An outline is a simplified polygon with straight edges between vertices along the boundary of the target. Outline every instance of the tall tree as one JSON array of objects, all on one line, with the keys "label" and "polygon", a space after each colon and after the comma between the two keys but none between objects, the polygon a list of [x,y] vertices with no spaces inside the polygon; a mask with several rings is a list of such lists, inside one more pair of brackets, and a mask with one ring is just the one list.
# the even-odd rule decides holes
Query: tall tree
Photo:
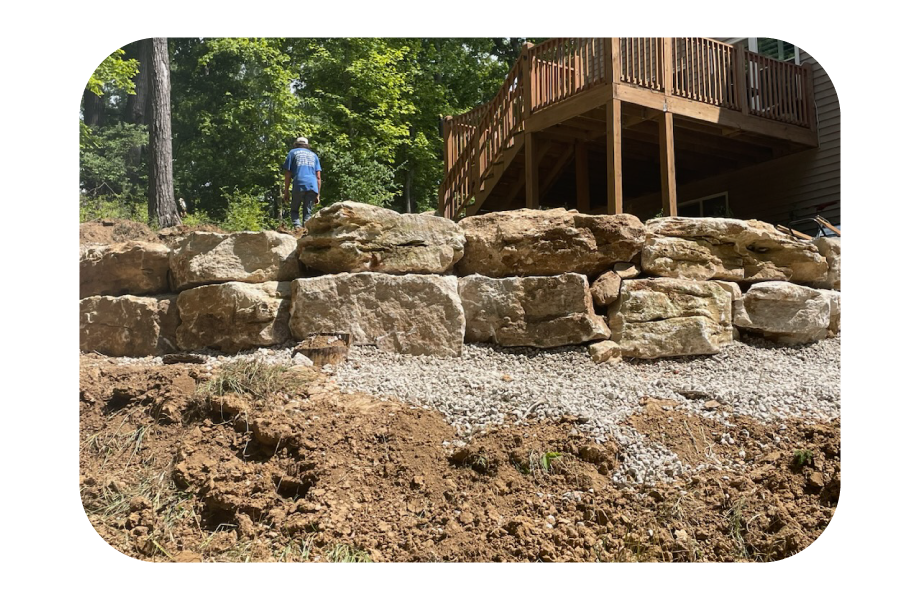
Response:
[{"label": "tall tree", "polygon": [[177,211],[174,195],[172,164],[172,141],[170,87],[170,69],[168,47],[166,38],[153,38],[148,41],[150,58],[149,73],[150,94],[149,135],[150,158],[149,162],[148,219],[152,221],[156,219],[160,227],[169,227],[182,223]]}]

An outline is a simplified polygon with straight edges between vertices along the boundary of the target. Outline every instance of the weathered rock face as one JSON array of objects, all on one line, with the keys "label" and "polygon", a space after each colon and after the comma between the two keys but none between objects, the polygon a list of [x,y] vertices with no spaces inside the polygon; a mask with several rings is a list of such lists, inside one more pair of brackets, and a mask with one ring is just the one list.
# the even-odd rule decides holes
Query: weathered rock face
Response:
[{"label": "weathered rock face", "polygon": [[80,350],[86,352],[97,352],[111,356],[147,356],[174,352],[176,348],[176,329],[178,322],[175,296],[143,297],[124,295],[120,296],[94,296],[82,299],[80,303]]},{"label": "weathered rock face", "polygon": [[755,284],[744,294],[743,299],[745,318],[736,320],[735,325],[746,330],[755,331],[776,342],[791,344],[806,343],[824,339],[830,327],[831,309],[831,301],[823,290],[817,290],[786,282],[765,282]]},{"label": "weathered rock face", "polygon": [[289,327],[291,282],[248,283],[231,282],[197,287],[178,294],[178,304],[180,323],[177,332],[178,345],[183,350],[210,348],[227,353],[235,353],[246,349],[284,343],[291,338]]},{"label": "weathered rock face", "polygon": [[464,256],[456,266],[461,275],[479,274],[492,277],[556,275],[571,272],[595,276],[611,268],[617,261],[630,261],[641,249],[646,234],[642,223],[633,215],[587,215],[562,209],[544,211],[524,209],[472,216],[459,221],[467,241]]},{"label": "weathered rock face", "polygon": [[471,342],[493,342],[503,346],[526,346],[546,348],[608,338],[610,333],[602,318],[595,314],[585,275],[570,273],[556,276],[493,279],[485,276],[475,275],[462,278],[459,284],[460,295],[466,316],[466,341]]},{"label": "weathered rock face", "polygon": [[735,219],[668,217],[650,220],[646,224],[648,236],[642,251],[642,270],[648,274],[664,277],[674,277],[698,280],[717,279],[732,281],[754,282],[774,280],[813,284],[824,280],[828,272],[827,262],[812,243],[793,239],[781,233],[769,224],[754,220],[744,221]]},{"label": "weathered rock face", "polygon": [[168,272],[169,264],[168,258],[169,250],[165,245],[154,243],[134,241],[104,246],[83,246],[80,252],[80,298],[101,295],[151,295],[169,292]]},{"label": "weathered rock face", "polygon": [[301,261],[308,267],[326,273],[363,272],[440,274],[450,271],[463,254],[465,238],[458,225],[451,220],[432,215],[402,214],[383,208],[357,202],[340,202],[318,211],[306,224],[307,233],[298,241],[298,253]]},{"label": "weathered rock face", "polygon": [[733,340],[731,323],[732,303],[731,293],[716,283],[666,278],[623,280],[619,300],[609,308],[611,340],[619,344],[622,355],[649,359],[668,356],[714,354]]},{"label": "weathered rock face", "polygon": [[590,292],[595,303],[601,306],[606,306],[612,303],[618,298],[620,289],[621,277],[611,270],[602,275],[590,285]]},{"label": "weathered rock face", "polygon": [[815,244],[820,254],[826,259],[828,266],[828,271],[824,280],[816,284],[817,287],[829,289],[840,290],[841,282],[841,267],[840,248],[841,240],[839,237],[835,238],[821,237],[816,240]]},{"label": "weathered rock face", "polygon": [[296,256],[297,241],[293,236],[272,231],[225,234],[202,232],[194,232],[181,239],[170,254],[169,263],[173,288],[179,291],[198,286],[233,281],[256,283],[271,281],[289,281],[299,276],[300,268]]},{"label": "weathered rock face", "polygon": [[416,355],[457,356],[461,354],[465,325],[464,313],[457,290],[457,278],[452,276],[422,275],[416,274],[399,276],[379,273],[329,275],[295,280],[292,284],[292,305],[290,325],[294,339],[302,339],[313,333],[346,332],[352,334],[352,344],[373,345],[385,350]]},{"label": "weathered rock face", "polygon": [[840,331],[841,301],[841,292],[834,290],[822,290],[817,290],[828,300],[830,308],[828,332],[831,335],[837,335]]}]

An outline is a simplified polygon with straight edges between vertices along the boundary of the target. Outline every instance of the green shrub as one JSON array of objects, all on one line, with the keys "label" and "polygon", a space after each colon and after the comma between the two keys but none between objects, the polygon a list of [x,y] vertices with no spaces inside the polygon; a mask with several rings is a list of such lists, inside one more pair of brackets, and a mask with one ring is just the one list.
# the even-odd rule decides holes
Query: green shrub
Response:
[{"label": "green shrub", "polygon": [[119,196],[98,196],[94,197],[80,196],[80,223],[100,219],[124,219],[148,224],[146,199],[138,199]]},{"label": "green shrub", "polygon": [[228,203],[227,211],[220,225],[226,231],[259,231],[270,227],[270,220],[263,202],[258,196],[241,192],[237,190],[230,192],[223,190],[223,194]]}]

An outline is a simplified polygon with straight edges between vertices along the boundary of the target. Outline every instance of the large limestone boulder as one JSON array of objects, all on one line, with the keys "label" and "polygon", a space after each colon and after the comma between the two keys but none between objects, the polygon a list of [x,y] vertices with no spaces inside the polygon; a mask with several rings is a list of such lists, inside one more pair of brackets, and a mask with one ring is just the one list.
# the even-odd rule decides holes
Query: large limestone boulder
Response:
[{"label": "large limestone boulder", "polygon": [[612,340],[620,345],[622,355],[647,359],[671,356],[715,354],[732,341],[732,294],[717,283],[668,278],[624,280],[622,284],[619,299],[610,308],[608,314]]},{"label": "large limestone boulder", "polygon": [[495,279],[479,275],[472,275],[461,279],[459,285],[460,295],[466,317],[466,341],[471,342],[493,342],[503,346],[527,346],[543,348],[574,344],[608,338],[610,333],[602,318],[595,314],[587,280],[584,275],[570,273],[556,276],[518,277]]},{"label": "large limestone boulder", "polygon": [[177,301],[180,319],[177,335],[178,345],[183,350],[210,348],[227,353],[234,353],[247,349],[284,343],[290,339],[289,327],[291,286],[290,282],[245,283],[238,282],[229,282],[198,287],[181,292]]},{"label": "large limestone boulder", "polygon": [[347,201],[334,204],[317,212],[306,224],[306,233],[298,242],[298,253],[301,261],[308,267],[325,273],[364,272],[440,274],[450,271],[463,254],[465,238],[458,225],[451,220],[432,215],[412,214],[401,214],[391,210],[366,204]]},{"label": "large limestone boulder", "polygon": [[642,223],[633,215],[588,215],[559,208],[545,211],[527,209],[497,212],[469,217],[460,221],[460,226],[467,237],[464,256],[456,266],[461,275],[479,274],[491,277],[558,275],[569,272],[595,276],[610,268],[619,261],[630,261],[641,249],[646,234]]},{"label": "large limestone boulder", "polygon": [[378,273],[329,275],[295,280],[292,284],[292,305],[290,325],[294,339],[303,339],[313,333],[350,332],[353,344],[374,345],[385,350],[414,355],[461,356],[465,326],[464,313],[457,290],[457,277],[414,274],[400,276]]},{"label": "large limestone boulder", "polygon": [[94,245],[80,247],[80,297],[107,295],[151,295],[169,292],[168,270],[169,266],[169,248],[162,244],[138,241],[132,241],[111,245]]},{"label": "large limestone boulder", "polygon": [[827,336],[831,323],[831,300],[825,290],[817,290],[786,282],[765,282],[752,285],[743,297],[744,311],[745,318],[736,319],[735,325],[740,328],[759,333],[778,343],[793,344],[807,343],[823,339]]},{"label": "large limestone boulder", "polygon": [[826,259],[828,266],[828,271],[824,280],[816,284],[817,287],[836,290],[840,291],[841,281],[841,263],[840,250],[841,238],[820,237],[816,240],[815,244],[820,254]]},{"label": "large limestone boulder", "polygon": [[828,334],[833,336],[838,334],[840,330],[841,304],[841,292],[834,290],[820,289],[819,292],[828,300],[830,308]]},{"label": "large limestone boulder", "polygon": [[736,219],[708,218],[667,217],[649,220],[646,225],[648,235],[642,251],[642,270],[651,275],[699,280],[718,279],[729,281],[753,282],[774,280],[813,284],[824,280],[828,272],[827,262],[812,242],[793,239],[766,223],[754,220],[744,221]]},{"label": "large limestone boulder", "polygon": [[299,276],[300,268],[296,256],[297,241],[293,236],[272,231],[225,234],[206,232],[192,232],[177,242],[169,258],[169,264],[173,286],[178,291],[197,286],[233,281],[256,283],[271,281],[289,281]]},{"label": "large limestone boulder", "polygon": [[117,296],[93,296],[80,300],[80,350],[86,352],[98,352],[105,355],[139,357],[175,352],[178,317],[176,306],[176,296],[140,297],[129,295]]}]

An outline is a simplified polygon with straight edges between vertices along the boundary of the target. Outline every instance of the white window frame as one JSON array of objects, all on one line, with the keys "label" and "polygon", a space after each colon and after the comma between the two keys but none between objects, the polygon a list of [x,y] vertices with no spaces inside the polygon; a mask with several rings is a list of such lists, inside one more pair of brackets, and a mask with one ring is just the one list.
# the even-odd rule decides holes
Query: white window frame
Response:
[{"label": "white window frame", "polygon": [[[731,213],[729,198],[729,194],[726,190],[722,192],[717,193],[687,201],[678,203],[678,216],[680,213],[680,208],[683,207],[696,204],[700,205],[699,213],[702,213],[702,205],[704,201],[724,196],[725,202],[726,213]],[[723,218],[729,218],[728,216]]]},{"label": "white window frame", "polygon": [[[759,53],[758,48],[757,38],[747,38],[748,42],[748,47],[750,51],[755,53]],[[799,47],[795,45],[792,45],[793,50],[794,54],[794,64],[801,65],[801,60]],[[785,44],[789,44],[783,40],[779,40]]]}]

